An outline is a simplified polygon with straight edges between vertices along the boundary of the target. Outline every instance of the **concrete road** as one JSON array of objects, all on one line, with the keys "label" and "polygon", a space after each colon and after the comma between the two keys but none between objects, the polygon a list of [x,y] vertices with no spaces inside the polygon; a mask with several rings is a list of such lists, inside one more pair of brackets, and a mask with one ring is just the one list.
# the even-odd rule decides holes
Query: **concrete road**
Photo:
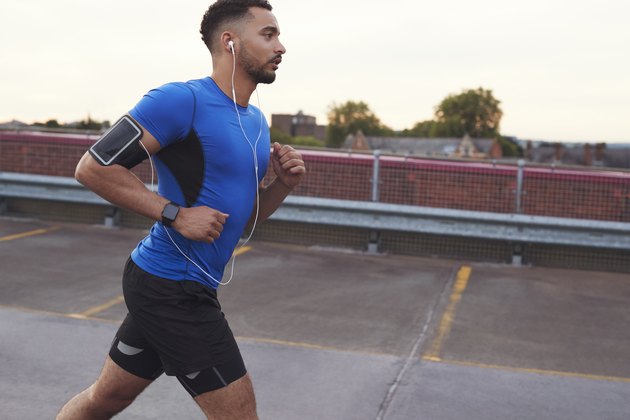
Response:
[{"label": "concrete road", "polygon": [[[335,250],[256,242],[237,259],[234,280],[218,294],[253,378],[261,419],[401,420],[498,419],[630,419],[630,280],[627,275],[472,263],[436,259],[366,255]],[[147,232],[0,218],[0,419],[52,419],[61,404],[95,380],[117,326],[126,313],[120,286],[121,269],[132,247]],[[200,419],[204,416],[174,378],[162,376],[118,419]]]}]

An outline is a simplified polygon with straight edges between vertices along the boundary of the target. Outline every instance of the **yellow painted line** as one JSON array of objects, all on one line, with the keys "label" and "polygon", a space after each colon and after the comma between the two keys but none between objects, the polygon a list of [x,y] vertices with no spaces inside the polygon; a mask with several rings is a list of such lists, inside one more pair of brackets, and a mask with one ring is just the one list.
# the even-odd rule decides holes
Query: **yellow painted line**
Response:
[{"label": "yellow painted line", "polygon": [[594,380],[602,381],[617,382],[630,383],[630,378],[599,375],[572,372],[549,370],[530,368],[524,368],[508,366],[487,364],[454,360],[447,360],[432,356],[424,356],[423,360],[448,364],[499,370],[515,372],[548,375],[553,376],[570,377]]},{"label": "yellow painted line", "polygon": [[100,305],[95,306],[88,309],[80,313],[67,314],[69,317],[82,319],[86,318],[90,318],[91,316],[101,312],[111,307],[124,302],[124,296],[120,295]]},{"label": "yellow painted line", "polygon": [[[94,315],[103,311],[111,307],[124,302],[124,296],[120,295],[103,304],[92,307],[80,313],[76,313],[68,314],[69,317],[74,318],[80,319],[89,318]],[[245,253],[251,250],[253,247],[247,246],[238,249],[234,253],[234,257]]]},{"label": "yellow painted line", "polygon": [[[124,296],[120,295],[100,305],[95,306],[88,309],[80,313],[76,313],[68,314],[69,317],[78,319],[82,319],[89,318],[96,314],[101,312],[111,307],[124,302]],[[234,257],[245,253],[253,249],[249,245],[238,249],[234,253]]]},{"label": "yellow painted line", "polygon": [[61,227],[53,227],[45,229],[38,229],[17,234],[10,235],[2,237],[0,237],[0,242],[2,242],[20,239],[28,237],[40,235],[53,232],[59,230]]},{"label": "yellow painted line", "polygon": [[[50,315],[66,317],[77,319],[104,320],[100,318],[93,318],[94,315],[104,311],[116,305],[124,302],[124,296],[120,295],[102,304],[89,308],[83,312],[67,314],[36,310],[14,306],[0,305],[2,307],[26,311]],[[25,233],[8,237],[0,238],[0,241],[5,240],[17,239],[23,237],[31,236],[46,233],[60,228],[58,227],[48,229],[40,229]],[[233,255],[237,256],[243,254],[251,250],[252,246],[246,246],[235,251]]]},{"label": "yellow painted line", "polygon": [[458,271],[452,293],[451,293],[447,307],[439,325],[437,335],[425,357],[432,358],[439,358],[441,353],[444,342],[446,338],[450,333],[455,316],[457,306],[460,301],[469,281],[472,269],[468,266],[462,266]]},{"label": "yellow painted line", "polygon": [[[351,353],[377,356],[398,357],[392,354],[366,351],[344,349],[307,343],[264,338],[237,336],[237,340],[288,346],[309,349]],[[12,305],[8,305],[0,304],[0,309],[7,309],[36,314],[50,316],[102,322],[110,324],[120,324],[123,320],[117,320],[87,316],[80,314],[70,314],[36,309]]]},{"label": "yellow painted line", "polygon": [[250,246],[247,246],[240,248],[235,251],[234,250],[233,256],[238,256],[243,254],[251,250],[253,248]]},{"label": "yellow painted line", "polygon": [[77,314],[70,314],[36,309],[25,307],[18,306],[14,305],[8,305],[0,304],[0,309],[7,309],[36,314],[66,318],[72,318],[77,319],[119,324],[123,320],[115,320],[102,318],[88,317],[82,317]]},{"label": "yellow painted line", "polygon": [[300,342],[287,341],[274,339],[265,338],[245,337],[237,337],[238,339],[248,341],[252,341],[262,343],[274,344],[281,345],[311,349],[322,350],[334,350],[338,351],[339,349],[319,345]]},{"label": "yellow painted line", "polygon": [[237,336],[236,339],[240,341],[248,341],[258,343],[263,343],[308,349],[317,350],[322,350],[366,355],[377,356],[398,357],[398,356],[386,353],[357,350],[345,349],[302,342],[298,342],[266,338],[247,337],[241,336]]}]

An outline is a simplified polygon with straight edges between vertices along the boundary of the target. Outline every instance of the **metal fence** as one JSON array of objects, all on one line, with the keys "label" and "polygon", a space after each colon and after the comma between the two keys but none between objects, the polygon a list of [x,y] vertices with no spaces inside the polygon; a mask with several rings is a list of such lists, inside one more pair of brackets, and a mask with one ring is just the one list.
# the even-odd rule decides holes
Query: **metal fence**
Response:
[{"label": "metal fence", "polygon": [[303,151],[309,172],[303,183],[294,190],[294,195],[411,205],[424,207],[454,209],[510,214],[519,214],[582,219],[630,222],[630,172],[626,171],[585,168],[530,165],[522,160],[508,164],[504,163],[454,160],[443,160],[413,157],[383,156],[377,151],[371,154],[310,151]]},{"label": "metal fence", "polygon": [[[630,222],[630,171],[597,169],[584,167],[568,167],[556,165],[534,165],[523,161],[507,163],[503,162],[434,159],[415,156],[386,156],[377,151],[370,153],[356,153],[337,150],[303,149],[302,153],[307,164],[308,174],[301,185],[294,190],[293,195],[348,200],[378,202],[436,208],[583,219]],[[77,161],[98,136],[85,133],[73,135],[66,133],[0,131],[0,172],[11,172],[72,177]],[[146,162],[133,170],[146,182],[150,181],[150,166]],[[273,171],[269,168],[267,180],[273,179]]]},{"label": "metal fence", "polygon": [[[256,237],[311,245],[320,244],[416,255],[432,255],[504,262],[519,261],[535,264],[630,271],[630,253],[621,239],[630,227],[630,171],[534,165],[524,162],[500,162],[434,159],[415,156],[389,156],[378,153],[359,153],[347,151],[302,149],[308,173],[275,218],[260,226]],[[70,180],[80,157],[95,139],[87,136],[64,137],[60,134],[23,134],[19,137],[0,132],[0,172],[62,176]],[[97,223],[105,217],[111,222],[129,226],[148,226],[150,222],[125,211],[112,212],[103,202],[82,199],[78,201],[64,198],[59,190],[44,194],[41,188],[50,190],[50,181],[36,179],[35,185],[16,187],[31,193],[5,199],[0,206],[6,214],[51,217],[55,219]],[[145,183],[151,180],[150,166],[146,162],[133,170]],[[59,177],[59,188],[75,188]],[[14,193],[17,183],[8,186],[5,195]],[[270,167],[266,178],[269,182],[274,176]]]},{"label": "metal fence", "polygon": [[385,156],[377,152],[371,154],[303,150],[309,174],[294,191],[293,196],[314,197],[409,206],[423,211],[423,218],[412,221],[418,228],[383,229],[341,230],[330,222],[328,231],[320,229],[307,234],[308,226],[302,223],[269,224],[263,237],[292,242],[299,238],[317,236],[317,240],[334,245],[363,247],[366,241],[374,249],[392,253],[460,258],[507,263],[517,263],[609,271],[630,271],[630,249],[627,244],[617,247],[612,244],[630,233],[630,172],[626,171],[544,165],[531,165],[524,161],[508,163],[434,159],[415,157]]}]

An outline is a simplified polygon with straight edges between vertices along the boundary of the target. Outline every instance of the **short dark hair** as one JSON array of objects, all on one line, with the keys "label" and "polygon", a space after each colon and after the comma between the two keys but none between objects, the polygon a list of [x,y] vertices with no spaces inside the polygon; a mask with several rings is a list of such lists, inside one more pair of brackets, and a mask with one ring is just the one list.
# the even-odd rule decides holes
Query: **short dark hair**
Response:
[{"label": "short dark hair", "polygon": [[267,0],[218,0],[210,6],[204,15],[201,24],[200,31],[202,39],[210,51],[214,51],[212,45],[217,32],[222,29],[221,27],[229,22],[234,22],[250,15],[249,7],[259,7],[271,11],[272,7]]}]

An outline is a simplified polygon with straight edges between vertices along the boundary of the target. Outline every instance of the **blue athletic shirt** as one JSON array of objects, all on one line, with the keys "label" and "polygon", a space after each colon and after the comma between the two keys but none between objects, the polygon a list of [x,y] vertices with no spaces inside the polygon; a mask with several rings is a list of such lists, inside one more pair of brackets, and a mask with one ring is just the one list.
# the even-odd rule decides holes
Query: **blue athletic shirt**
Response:
[{"label": "blue athletic shirt", "polygon": [[[158,178],[158,194],[183,207],[206,206],[229,214],[220,238],[211,243],[188,240],[170,227],[168,231],[181,250],[215,279],[220,281],[225,268],[254,209],[258,184],[266,174],[270,151],[270,139],[268,125],[260,110],[252,105],[238,108],[243,129],[251,143],[243,135],[232,99],[223,93],[210,77],[182,83],[170,83],[148,92],[129,113],[137,121],[158,140],[162,148],[153,158]],[[157,222],[152,227],[148,236],[143,239],[131,254],[133,261],[145,271],[160,277],[177,281],[193,280],[216,289],[218,284],[187,260],[172,243],[161,223]],[[259,169],[258,180],[255,176],[253,149],[261,127],[262,116],[262,133],[256,147]]]}]

